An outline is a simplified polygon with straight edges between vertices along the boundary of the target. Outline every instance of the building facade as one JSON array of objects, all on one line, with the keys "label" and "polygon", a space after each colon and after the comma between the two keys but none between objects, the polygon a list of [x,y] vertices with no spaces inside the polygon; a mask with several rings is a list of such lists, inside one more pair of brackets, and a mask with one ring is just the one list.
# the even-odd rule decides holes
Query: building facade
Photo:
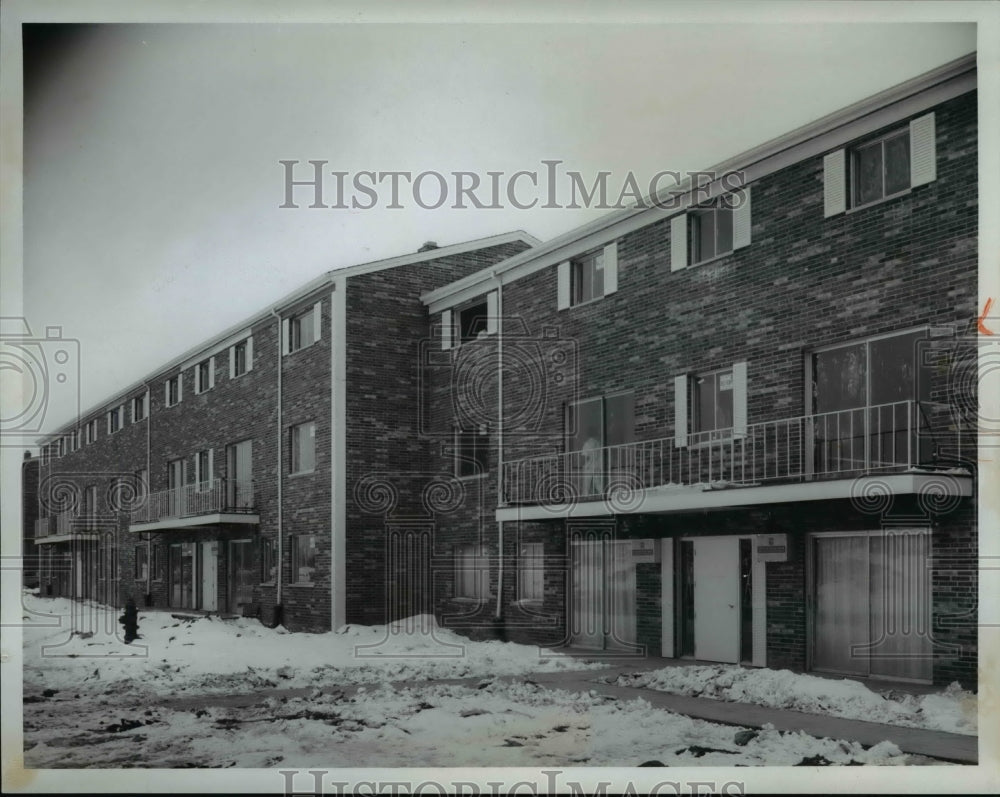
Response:
[{"label": "building facade", "polygon": [[618,211],[545,244],[515,233],[331,273],[165,367],[56,434],[42,449],[38,530],[43,590],[119,604],[129,596],[155,607],[251,614],[298,631],[427,615],[465,634],[575,647],[609,657],[647,654],[923,682],[976,682],[975,325],[977,294],[977,101],[974,57],[935,70],[731,159],[641,208]]}]

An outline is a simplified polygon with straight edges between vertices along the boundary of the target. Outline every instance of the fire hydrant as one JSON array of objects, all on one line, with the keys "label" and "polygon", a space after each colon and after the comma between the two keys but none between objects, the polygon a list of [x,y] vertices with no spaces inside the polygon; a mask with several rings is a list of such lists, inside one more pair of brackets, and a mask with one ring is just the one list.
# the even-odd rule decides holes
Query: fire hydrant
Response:
[{"label": "fire hydrant", "polygon": [[119,622],[124,626],[124,640],[126,645],[138,637],[138,611],[135,602],[130,596],[127,600],[123,615],[119,618]]}]

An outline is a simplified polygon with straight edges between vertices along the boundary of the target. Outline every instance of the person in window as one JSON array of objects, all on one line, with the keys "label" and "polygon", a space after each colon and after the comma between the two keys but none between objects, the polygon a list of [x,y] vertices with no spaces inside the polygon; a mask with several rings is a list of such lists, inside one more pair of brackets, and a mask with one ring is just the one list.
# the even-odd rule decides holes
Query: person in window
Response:
[{"label": "person in window", "polygon": [[588,437],[581,448],[581,468],[582,474],[581,495],[593,495],[602,493],[604,489],[602,447],[600,441],[593,437]]}]

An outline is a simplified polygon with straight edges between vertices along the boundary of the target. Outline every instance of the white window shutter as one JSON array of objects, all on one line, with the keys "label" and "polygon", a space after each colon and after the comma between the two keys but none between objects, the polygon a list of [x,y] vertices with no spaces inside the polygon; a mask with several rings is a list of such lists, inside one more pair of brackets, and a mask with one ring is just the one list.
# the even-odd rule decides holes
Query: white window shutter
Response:
[{"label": "white window shutter", "polygon": [[253,335],[247,338],[246,347],[246,371],[251,371],[253,367]]},{"label": "white window shutter", "polygon": [[213,356],[209,358],[209,383],[208,388],[213,388],[215,384],[215,357]]},{"label": "white window shutter", "polygon": [[177,399],[178,403],[182,400],[183,376],[183,371],[180,371],[177,376],[177,383],[178,387],[177,394]]},{"label": "white window shutter", "polygon": [[441,346],[442,350],[450,350],[453,346],[453,331],[452,310],[448,309],[443,311],[441,315]]},{"label": "white window shutter", "polygon": [[126,424],[126,404],[122,404],[119,408],[119,429],[124,428]]},{"label": "white window shutter", "polygon": [[495,334],[498,330],[498,292],[494,291],[487,294],[487,334]]},{"label": "white window shutter", "polygon": [[112,430],[111,425],[111,415],[110,410],[106,416],[106,420],[107,434],[111,434]]},{"label": "white window shutter", "polygon": [[148,418],[150,413],[149,404],[149,391],[147,390],[143,397],[143,413],[146,418]]},{"label": "white window shutter", "polygon": [[208,473],[203,476],[203,481],[210,482],[210,487],[214,477],[214,448],[208,448]]},{"label": "white window shutter", "polygon": [[604,247],[604,297],[616,292],[618,288],[618,270],[617,241]]},{"label": "white window shutter", "polygon": [[671,272],[685,268],[688,264],[687,238],[687,213],[671,218],[670,234],[671,238]]},{"label": "white window shutter", "polygon": [[196,393],[200,393],[204,392],[207,388],[207,386],[201,383],[199,372],[199,368],[196,364],[192,370],[192,375]]},{"label": "white window shutter", "polygon": [[[202,476],[200,472],[200,456],[196,453],[193,458],[194,468],[194,484],[200,484],[202,480]],[[186,465],[186,461],[184,464]]]},{"label": "white window shutter", "polygon": [[286,318],[282,320],[282,354],[287,355],[290,350],[290,320]]},{"label": "white window shutter", "polygon": [[734,208],[733,215],[733,242],[734,250],[747,246],[751,243],[751,186],[747,186],[736,192],[735,201],[740,202],[739,206]]},{"label": "white window shutter", "polygon": [[322,336],[322,318],[321,314],[322,302],[318,300],[313,307],[314,342],[319,341]]},{"label": "white window shutter", "polygon": [[236,357],[235,355],[236,349],[235,345],[229,348],[229,378],[232,379],[236,376],[235,370],[236,366]]},{"label": "white window shutter", "polygon": [[686,447],[688,443],[688,402],[689,380],[687,374],[674,377],[674,403],[675,447]]},{"label": "white window shutter", "polygon": [[557,270],[557,309],[562,310],[567,309],[570,305],[570,272],[571,268],[569,260],[559,263]]},{"label": "white window shutter", "polygon": [[169,393],[170,392],[169,387],[170,383],[168,379],[164,384],[164,402],[165,406],[170,406]]},{"label": "white window shutter", "polygon": [[841,149],[827,154],[823,159],[824,179],[824,217],[830,217],[845,212],[846,208],[846,176],[845,151]]},{"label": "white window shutter", "polygon": [[746,436],[747,428],[747,361],[733,363],[733,416],[734,438],[741,438]]},{"label": "white window shutter", "polygon": [[935,114],[931,112],[910,122],[910,157],[911,187],[927,184],[936,180],[936,147]]}]

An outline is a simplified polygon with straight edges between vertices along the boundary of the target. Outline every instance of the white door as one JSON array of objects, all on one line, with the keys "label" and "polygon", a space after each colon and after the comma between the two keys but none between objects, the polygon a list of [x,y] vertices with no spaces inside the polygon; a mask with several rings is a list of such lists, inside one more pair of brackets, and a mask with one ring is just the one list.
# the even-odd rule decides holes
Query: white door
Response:
[{"label": "white door", "polygon": [[606,541],[605,546],[605,568],[607,633],[606,648],[630,650],[634,648],[636,643],[636,589],[635,566],[632,554],[633,542],[629,540],[623,541]]},{"label": "white door", "polygon": [[603,541],[574,541],[572,548],[572,584],[571,639],[572,644],[579,647],[603,649],[604,643],[603,624],[604,585],[603,562]]},{"label": "white door", "polygon": [[708,661],[738,663],[740,655],[740,571],[739,537],[703,537],[694,539],[694,559],[693,566],[694,596],[695,658]]},{"label": "white door", "polygon": [[580,647],[598,649],[636,650],[636,595],[635,568],[631,541],[589,540],[574,542],[572,546],[572,579],[571,643]]},{"label": "white door", "polygon": [[201,604],[199,608],[208,611],[217,611],[217,571],[218,541],[213,541],[201,542]]}]

